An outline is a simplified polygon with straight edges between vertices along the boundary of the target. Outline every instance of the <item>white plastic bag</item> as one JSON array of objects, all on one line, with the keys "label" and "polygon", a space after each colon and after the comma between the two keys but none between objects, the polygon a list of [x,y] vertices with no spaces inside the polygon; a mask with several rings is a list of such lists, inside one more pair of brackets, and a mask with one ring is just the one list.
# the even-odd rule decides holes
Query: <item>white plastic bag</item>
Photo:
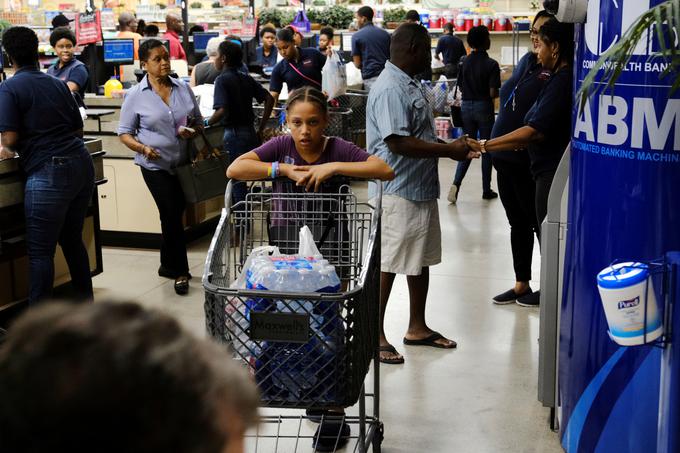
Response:
[{"label": "white plastic bag", "polygon": [[363,84],[363,80],[361,75],[361,71],[353,64],[355,63],[350,62],[345,65],[345,68],[347,76],[347,87],[356,87],[360,88]]},{"label": "white plastic bag", "polygon": [[311,257],[309,256],[321,255],[315,243],[313,235],[309,227],[305,225],[300,229],[299,238],[299,248],[298,253],[300,256]]},{"label": "white plastic bag", "polygon": [[267,255],[272,256],[277,256],[281,255],[278,247],[274,246],[262,246],[253,249],[250,254],[247,258],[242,269],[242,271],[235,282],[231,286],[231,288],[235,288],[242,289],[246,287],[246,272],[250,267],[254,258],[261,256]]},{"label": "white plastic bag", "polygon": [[347,85],[347,75],[345,66],[342,62],[337,52],[333,52],[326,60],[326,62],[322,70],[322,89],[327,95],[330,100],[346,93]]}]

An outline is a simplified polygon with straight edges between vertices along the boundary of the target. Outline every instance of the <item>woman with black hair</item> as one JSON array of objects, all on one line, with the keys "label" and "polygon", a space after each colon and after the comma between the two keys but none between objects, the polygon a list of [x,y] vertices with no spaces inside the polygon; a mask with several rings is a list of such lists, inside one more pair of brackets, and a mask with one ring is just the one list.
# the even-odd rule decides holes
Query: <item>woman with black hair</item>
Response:
[{"label": "woman with black hair", "polygon": [[[547,213],[547,202],[552,182],[559,163],[571,137],[571,121],[573,98],[573,76],[572,65],[574,56],[573,25],[562,23],[551,17],[538,31],[537,60],[545,70],[549,71],[549,78],[544,84],[535,102],[524,118],[524,126],[504,135],[489,140],[469,141],[472,148],[483,153],[528,149],[531,173],[535,182],[535,204],[537,225],[539,229]],[[517,303],[524,306],[538,306],[540,297],[537,291],[529,297],[524,297]]]},{"label": "woman with black hair", "polygon": [[17,154],[26,178],[24,205],[26,224],[26,243],[29,260],[29,303],[33,304],[50,298],[54,281],[54,257],[57,243],[60,244],[70,270],[71,280],[77,299],[91,300],[93,296],[88,254],[82,240],[83,224],[94,187],[94,170],[92,160],[84,145],[82,137],[83,122],[77,105],[66,83],[41,72],[38,65],[38,38],[34,31],[26,27],[11,27],[3,33],[3,46],[15,69],[15,75],[0,85],[0,130],[1,136],[0,159],[11,158]]},{"label": "woman with black hair", "polygon": [[89,73],[85,64],[75,58],[74,50],[77,44],[75,35],[71,29],[67,27],[59,27],[52,32],[50,38],[50,44],[53,48],[58,58],[55,64],[48,69],[47,73],[67,83],[70,90],[79,94],[82,100],[84,95],[89,77]]},{"label": "woman with black hair", "polygon": [[270,83],[270,91],[276,102],[283,87],[283,83],[287,84],[289,92],[304,86],[310,86],[321,90],[322,69],[326,61],[326,56],[320,53],[316,48],[300,48],[295,42],[294,31],[287,27],[278,31],[276,45],[283,60],[278,62],[272,72]]},{"label": "woman with black hair", "polygon": [[[489,57],[487,52],[490,47],[490,35],[488,29],[484,26],[477,26],[470,30],[467,37],[467,42],[471,49],[471,53],[462,60],[457,82],[462,94],[461,112],[463,123],[463,132],[472,139],[489,139],[494,123],[494,99],[499,96],[500,80],[500,67],[497,61]],[[490,156],[482,155],[482,183],[483,189],[482,198],[489,200],[499,196],[491,188],[492,164]],[[458,162],[453,182],[447,198],[452,204],[456,203],[461,185],[471,163],[469,159]]]},{"label": "woman with black hair", "polygon": [[157,275],[175,280],[174,287],[176,293],[182,295],[188,293],[190,276],[184,232],[183,215],[185,208],[185,197],[176,172],[177,167],[189,162],[188,140],[196,135],[198,129],[203,127],[203,121],[198,104],[189,85],[170,76],[170,56],[162,42],[156,39],[151,39],[140,44],[139,55],[141,64],[147,73],[140,83],[127,92],[121,110],[118,132],[121,142],[135,153],[135,163],[141,167],[142,176],[158,208],[161,222],[162,242],[160,253],[161,263]]},{"label": "woman with black hair", "polygon": [[[534,242],[534,235],[538,236],[538,230],[535,206],[535,184],[530,169],[530,161],[527,149],[517,151],[502,151],[491,154],[497,174],[498,191],[510,225],[510,238],[516,282],[514,287],[494,297],[493,303],[499,305],[510,304],[531,294],[532,290],[530,286],[532,261]],[[538,12],[533,21],[530,31],[532,46],[531,51],[521,58],[514,70],[512,75],[502,86],[500,92],[500,106],[491,136],[491,138],[499,137],[523,126],[525,117],[535,102],[544,84],[549,78],[551,73],[539,64],[536,52],[539,46],[538,31],[552,16],[544,10]]]}]

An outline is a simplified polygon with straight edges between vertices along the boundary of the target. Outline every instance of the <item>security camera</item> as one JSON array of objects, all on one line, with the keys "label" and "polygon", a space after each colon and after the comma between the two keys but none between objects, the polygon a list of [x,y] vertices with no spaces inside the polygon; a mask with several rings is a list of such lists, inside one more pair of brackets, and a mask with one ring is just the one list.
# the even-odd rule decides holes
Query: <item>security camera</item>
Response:
[{"label": "security camera", "polygon": [[544,0],[543,4],[546,11],[554,15],[559,22],[570,23],[585,23],[588,6],[588,0]]}]

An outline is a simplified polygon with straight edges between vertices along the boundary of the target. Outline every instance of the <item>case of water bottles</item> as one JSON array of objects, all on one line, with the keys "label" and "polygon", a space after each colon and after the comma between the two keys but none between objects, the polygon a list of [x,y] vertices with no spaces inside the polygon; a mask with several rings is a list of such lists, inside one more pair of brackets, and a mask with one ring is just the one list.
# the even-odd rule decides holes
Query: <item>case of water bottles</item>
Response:
[{"label": "case of water bottles", "polygon": [[[229,345],[234,357],[247,368],[259,386],[263,406],[286,408],[317,408],[348,407],[365,398],[364,382],[372,361],[377,358],[379,302],[379,238],[380,194],[368,200],[365,181],[332,183],[318,193],[307,192],[286,181],[251,183],[246,200],[231,207],[230,198],[232,183],[228,185],[223,213],[209,250],[203,279],[207,330],[210,335]],[[307,225],[317,245],[315,254],[299,254],[300,229]],[[375,367],[374,386],[379,384]],[[361,196],[353,191],[358,185]]]}]

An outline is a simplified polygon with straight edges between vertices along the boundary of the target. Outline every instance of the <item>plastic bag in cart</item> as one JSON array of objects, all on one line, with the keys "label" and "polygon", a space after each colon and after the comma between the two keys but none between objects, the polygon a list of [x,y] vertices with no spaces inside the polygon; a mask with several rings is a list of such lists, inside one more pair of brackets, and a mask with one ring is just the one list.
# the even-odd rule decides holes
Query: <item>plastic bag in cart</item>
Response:
[{"label": "plastic bag in cart", "polygon": [[[263,399],[295,402],[309,398],[319,401],[331,401],[338,396],[337,377],[342,366],[340,353],[343,349],[344,326],[340,314],[341,305],[336,301],[320,301],[305,299],[301,294],[319,292],[330,293],[340,291],[341,285],[334,267],[319,254],[310,229],[305,225],[299,232],[299,255],[280,255],[276,247],[262,247],[254,249],[244,265],[241,275],[234,285],[241,288],[279,292],[301,293],[300,298],[281,300],[264,297],[251,297],[246,300],[233,298],[228,305],[228,318],[232,320],[232,327],[236,329],[236,335],[232,335],[234,347],[242,358],[249,363],[262,392]],[[255,341],[251,338],[255,328],[253,322],[268,322],[285,319],[290,313],[304,318],[309,336],[295,341],[289,338],[281,338]]]},{"label": "plastic bag in cart", "polygon": [[346,93],[347,87],[347,76],[345,64],[341,61],[337,52],[333,52],[327,59],[322,69],[322,89],[327,95],[330,100]]}]

